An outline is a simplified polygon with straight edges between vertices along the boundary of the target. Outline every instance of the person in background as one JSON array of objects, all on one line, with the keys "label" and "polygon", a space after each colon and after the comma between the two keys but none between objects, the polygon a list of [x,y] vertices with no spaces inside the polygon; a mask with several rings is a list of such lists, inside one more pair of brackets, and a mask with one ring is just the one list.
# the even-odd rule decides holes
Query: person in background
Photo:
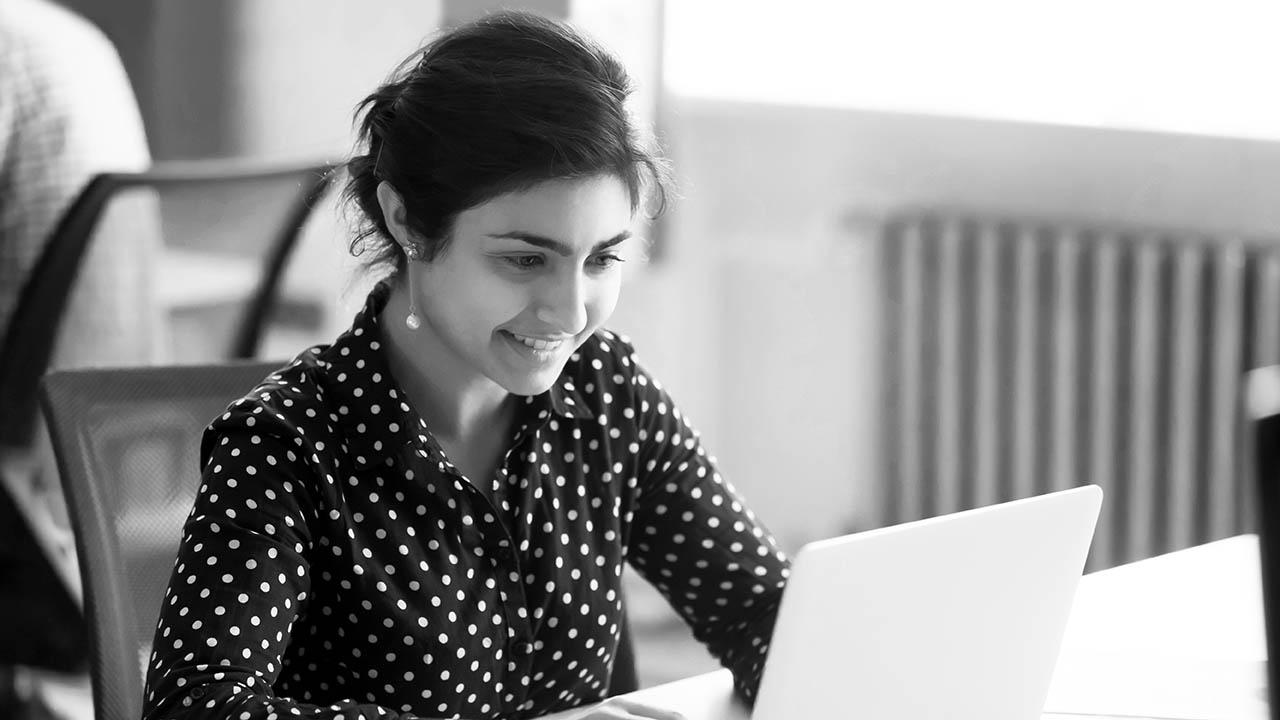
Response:
[{"label": "person in background", "polygon": [[[92,177],[101,172],[142,170],[151,162],[138,104],[114,46],[95,26],[61,6],[42,0],[0,0],[0,337],[6,336],[27,277],[52,240],[57,223]],[[33,446],[0,445],[0,664],[0,702],[9,716],[41,717],[59,713],[40,668],[84,666],[84,628],[71,597],[78,593],[78,572],[58,479],[46,438],[41,433]],[[145,361],[155,356],[158,334],[146,277],[155,249],[154,236],[142,233],[118,247],[93,247],[85,261],[64,320],[63,339],[53,357],[56,365]],[[35,386],[5,391],[36,393]],[[77,617],[59,617],[57,612],[70,609]],[[63,687],[69,678],[62,676],[55,683]]]},{"label": "person in background", "polygon": [[605,698],[623,621],[622,570],[626,562],[656,586],[735,679],[735,689],[749,703],[757,688],[790,562],[703,448],[698,434],[624,337],[603,328],[618,299],[625,263],[642,255],[641,239],[632,234],[637,212],[662,207],[668,180],[664,161],[640,141],[627,109],[629,77],[613,56],[568,26],[526,13],[502,12],[445,32],[412,57],[360,105],[360,146],[347,165],[346,198],[362,223],[351,247],[384,275],[345,335],[302,353],[214,420],[202,438],[203,475],[156,628],[144,695],[145,718],[525,718],[582,707],[581,718],[673,718],[669,710]]}]

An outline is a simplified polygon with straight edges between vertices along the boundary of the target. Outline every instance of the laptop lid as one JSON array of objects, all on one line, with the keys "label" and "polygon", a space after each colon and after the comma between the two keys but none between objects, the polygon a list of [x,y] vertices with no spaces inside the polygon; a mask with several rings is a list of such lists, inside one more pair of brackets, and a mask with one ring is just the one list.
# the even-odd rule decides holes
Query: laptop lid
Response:
[{"label": "laptop lid", "polygon": [[1038,718],[1050,683],[1060,643],[1093,534],[1103,492],[1094,485],[812,543],[797,553],[781,604],[752,720],[824,718],[1032,720]]},{"label": "laptop lid", "polygon": [[1262,579],[1264,616],[1268,658],[1267,674],[1270,699],[1270,715],[1273,720],[1280,720],[1280,366],[1271,366],[1251,371],[1248,375],[1246,389],[1246,405],[1253,427],[1254,483],[1257,502],[1257,520]]}]

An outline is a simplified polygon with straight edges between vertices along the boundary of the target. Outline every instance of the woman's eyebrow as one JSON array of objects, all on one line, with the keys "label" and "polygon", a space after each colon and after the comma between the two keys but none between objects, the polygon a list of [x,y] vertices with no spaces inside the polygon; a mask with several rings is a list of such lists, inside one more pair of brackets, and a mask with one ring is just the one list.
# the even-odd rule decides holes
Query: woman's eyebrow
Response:
[{"label": "woman's eyebrow", "polygon": [[[519,231],[512,231],[503,233],[491,233],[487,236],[498,239],[512,239],[549,250],[566,257],[571,256],[574,251],[570,245],[557,240],[531,233]],[[620,243],[632,236],[630,230],[624,230],[611,238],[602,241],[593,246],[592,253],[596,253]]]}]

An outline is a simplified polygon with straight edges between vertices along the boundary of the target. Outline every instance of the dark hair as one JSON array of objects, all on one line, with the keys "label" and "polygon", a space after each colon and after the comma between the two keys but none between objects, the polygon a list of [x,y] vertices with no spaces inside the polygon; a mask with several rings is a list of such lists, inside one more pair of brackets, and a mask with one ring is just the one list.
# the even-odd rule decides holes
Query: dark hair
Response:
[{"label": "dark hair", "polygon": [[652,187],[658,201],[654,217],[665,208],[668,177],[665,161],[642,141],[624,104],[633,87],[625,69],[609,52],[566,25],[527,12],[503,11],[445,32],[401,63],[390,79],[357,106],[358,149],[346,164],[348,178],[342,199],[360,215],[351,248],[353,255],[371,252],[365,267],[404,266],[404,255],[391,238],[375,192],[380,181],[387,181],[401,194],[410,229],[426,240],[424,258],[433,259],[447,247],[456,217],[461,212],[503,194],[528,188],[547,180],[614,174],[628,186],[633,212]]}]

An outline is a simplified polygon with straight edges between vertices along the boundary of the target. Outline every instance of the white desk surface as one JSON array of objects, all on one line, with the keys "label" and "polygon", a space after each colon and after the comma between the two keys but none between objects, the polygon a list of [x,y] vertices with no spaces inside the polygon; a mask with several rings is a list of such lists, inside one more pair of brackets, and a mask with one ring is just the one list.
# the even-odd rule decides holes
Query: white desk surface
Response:
[{"label": "white desk surface", "polygon": [[1256,535],[1243,535],[1084,576],[1073,606],[1045,712],[1202,720],[1267,720],[1265,639],[1259,553]]},{"label": "white desk surface", "polygon": [[[1093,720],[1149,718],[1156,720],[1268,720],[1265,673],[1266,653],[1257,536],[1245,535],[1087,575],[1082,579],[1062,645],[1060,658],[1042,720]],[[726,669],[630,693],[629,698],[681,712],[687,720],[748,720],[749,712],[732,697],[731,677]],[[547,720],[570,720],[584,713],[581,709],[545,716]]]}]

